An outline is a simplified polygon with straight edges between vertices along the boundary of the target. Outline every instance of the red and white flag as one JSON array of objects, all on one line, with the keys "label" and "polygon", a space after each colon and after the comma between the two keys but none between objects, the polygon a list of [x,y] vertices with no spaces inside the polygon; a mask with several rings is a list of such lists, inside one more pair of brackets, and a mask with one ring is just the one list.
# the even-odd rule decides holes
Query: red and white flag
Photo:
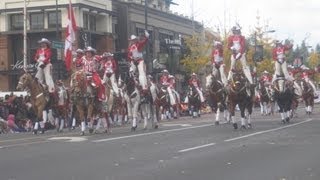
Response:
[{"label": "red and white flag", "polygon": [[73,43],[74,43],[76,39],[75,36],[76,28],[77,28],[73,10],[71,0],[69,0],[68,17],[68,22],[66,32],[65,47],[64,51],[65,63],[67,71],[70,71],[71,67],[72,59],[72,51]]}]

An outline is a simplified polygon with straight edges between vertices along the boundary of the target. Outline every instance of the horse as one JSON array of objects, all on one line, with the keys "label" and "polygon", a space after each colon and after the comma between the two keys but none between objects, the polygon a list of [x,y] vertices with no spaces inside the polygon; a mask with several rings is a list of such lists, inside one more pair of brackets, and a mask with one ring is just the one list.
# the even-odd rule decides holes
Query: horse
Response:
[{"label": "horse", "polygon": [[226,102],[226,95],[227,95],[223,84],[222,82],[218,80],[216,76],[214,76],[210,75],[206,77],[206,85],[207,93],[206,93],[208,101],[212,108],[214,113],[215,113],[215,125],[219,125],[220,121],[219,116],[220,118],[220,111],[224,112],[224,116],[226,120],[227,116],[226,118],[226,112],[225,110],[227,109]]},{"label": "horse", "polygon": [[170,104],[169,95],[167,91],[167,87],[163,86],[159,88],[158,88],[156,96],[155,105],[156,103],[156,112],[157,120],[159,121],[165,119],[166,115],[169,115],[170,108]]},{"label": "horse", "polygon": [[301,82],[302,92],[302,98],[305,103],[306,114],[311,115],[314,104],[314,94],[313,89],[310,84],[303,79]]},{"label": "horse", "polygon": [[126,86],[124,88],[124,96],[127,103],[127,107],[128,115],[129,118],[132,118],[132,124],[131,131],[135,131],[137,127],[137,122],[138,112],[140,101],[140,91],[138,90],[138,86],[139,86],[134,73],[132,72],[130,72],[125,76],[124,81]]},{"label": "horse", "polygon": [[158,128],[158,121],[156,115],[156,107],[157,91],[157,87],[154,83],[149,80],[148,85],[148,93],[141,97],[140,108],[144,122],[144,129],[147,129],[148,124],[148,120],[151,120],[152,122],[152,127],[156,129]]},{"label": "horse", "polygon": [[72,110],[75,111],[74,114],[77,114],[81,122],[81,135],[85,135],[84,134],[86,127],[86,123],[85,112],[87,107],[86,106],[86,75],[84,71],[77,71],[71,75],[70,88],[70,97],[72,105],[75,109]]},{"label": "horse", "polygon": [[[252,128],[251,120],[251,116],[253,108],[254,100],[253,101],[254,95],[254,87],[250,86],[248,80],[244,77],[243,73],[239,71],[234,73],[233,72],[232,79],[229,83],[229,87],[227,90],[227,102],[229,111],[233,125],[234,129],[238,129],[238,124],[236,123],[235,116],[235,109],[238,104],[240,110],[241,116],[241,129]],[[248,115],[246,118],[246,114],[245,110],[247,110]],[[247,121],[247,128],[246,125],[246,119]]]},{"label": "horse", "polygon": [[58,84],[63,82],[59,82],[56,86],[56,95],[55,102],[53,108],[54,115],[56,119],[55,123],[57,132],[62,132],[65,122],[68,118],[69,108],[69,94],[65,87],[61,84]]},{"label": "horse", "polygon": [[290,83],[290,82],[285,79],[285,78],[281,76],[282,77],[277,77],[279,78],[274,81],[274,96],[277,103],[279,107],[279,111],[281,116],[281,121],[283,124],[288,123],[289,123],[291,116],[292,105],[292,101],[294,97],[294,91],[293,87]]},{"label": "horse", "polygon": [[271,94],[269,87],[266,86],[268,86],[268,82],[259,81],[258,86],[258,90],[260,98],[260,101],[261,115],[270,115],[271,113]]},{"label": "horse", "polygon": [[187,94],[187,100],[191,114],[193,118],[200,117],[201,106],[201,102],[199,92],[198,94],[197,90],[195,86],[189,86],[189,92]]},{"label": "horse", "polygon": [[41,133],[44,133],[45,124],[46,118],[42,117],[44,111],[48,103],[48,99],[46,96],[46,91],[44,87],[39,83],[37,79],[33,77],[30,73],[26,72],[19,78],[19,80],[18,84],[16,88],[16,89],[21,91],[25,89],[28,89],[30,93],[30,100],[35,112],[36,116],[33,132],[36,135],[39,129],[39,125],[40,123]]}]

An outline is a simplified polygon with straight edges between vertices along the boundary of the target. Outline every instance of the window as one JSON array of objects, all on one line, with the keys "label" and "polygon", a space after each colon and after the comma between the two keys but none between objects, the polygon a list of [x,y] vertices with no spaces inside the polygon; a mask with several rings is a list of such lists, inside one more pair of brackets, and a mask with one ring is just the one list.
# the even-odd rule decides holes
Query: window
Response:
[{"label": "window", "polygon": [[48,28],[56,28],[56,16],[58,16],[58,23],[58,27],[61,27],[61,13],[62,12],[58,11],[58,15],[57,15],[55,11],[51,11],[53,12],[48,12]]},{"label": "window", "polygon": [[83,16],[83,28],[86,30],[96,31],[96,16],[92,14],[86,13],[84,13]]},{"label": "window", "polygon": [[42,13],[33,13],[31,14],[30,15],[30,28],[33,29],[44,29],[44,14]]},{"label": "window", "polygon": [[10,26],[11,30],[23,30],[23,15],[21,14],[14,14],[10,16],[10,22],[11,22]]},{"label": "window", "polygon": [[89,15],[89,21],[90,27],[89,25],[90,30],[95,31],[96,31],[96,19],[95,15]]}]

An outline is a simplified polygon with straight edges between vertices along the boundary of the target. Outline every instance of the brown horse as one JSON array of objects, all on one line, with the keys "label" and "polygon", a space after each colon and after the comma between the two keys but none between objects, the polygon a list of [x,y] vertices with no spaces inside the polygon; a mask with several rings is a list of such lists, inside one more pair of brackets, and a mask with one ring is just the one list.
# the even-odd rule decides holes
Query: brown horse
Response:
[{"label": "brown horse", "polygon": [[311,115],[314,104],[314,94],[313,89],[309,83],[304,80],[301,81],[302,93],[302,99],[303,99],[305,103],[306,113],[309,115]]},{"label": "brown horse", "polygon": [[86,128],[85,116],[86,106],[86,73],[85,75],[84,71],[78,71],[71,75],[70,90],[70,94],[71,102],[75,108],[76,114],[78,115],[81,122],[81,135],[84,135],[84,132]]},{"label": "brown horse", "polygon": [[42,134],[44,132],[44,128],[45,122],[44,122],[42,117],[43,113],[43,111],[46,107],[48,102],[48,98],[46,97],[46,93],[44,87],[39,83],[37,79],[33,77],[30,73],[26,72],[20,78],[18,84],[16,88],[17,90],[21,90],[28,89],[30,93],[30,100],[35,112],[37,119],[36,117],[33,134],[37,134],[39,127],[39,121],[42,132],[41,130]]},{"label": "brown horse", "polygon": [[58,132],[62,132],[64,125],[68,117],[69,109],[69,94],[65,87],[63,85],[61,81],[59,81],[57,82],[56,91],[56,96],[53,108],[54,115],[56,119],[55,125]]},{"label": "brown horse", "polygon": [[[253,108],[254,96],[254,87],[250,87],[248,83],[249,83],[241,71],[237,72],[235,72],[232,77],[232,81],[230,81],[228,91],[228,107],[233,125],[234,129],[238,129],[238,126],[235,120],[235,109],[238,104],[240,110],[241,116],[241,127],[242,129],[246,129],[246,124],[245,120],[247,120],[247,124],[248,128],[252,128],[251,120],[251,116]],[[245,111],[246,110],[248,111],[248,115],[246,118]]]}]

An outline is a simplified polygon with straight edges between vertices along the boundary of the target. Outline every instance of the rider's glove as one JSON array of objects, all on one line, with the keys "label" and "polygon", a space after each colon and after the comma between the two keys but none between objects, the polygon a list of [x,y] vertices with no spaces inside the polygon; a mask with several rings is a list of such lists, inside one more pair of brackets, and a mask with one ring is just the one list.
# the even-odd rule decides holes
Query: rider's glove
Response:
[{"label": "rider's glove", "polygon": [[145,31],[145,37],[148,38],[149,38],[150,35],[146,29]]}]

